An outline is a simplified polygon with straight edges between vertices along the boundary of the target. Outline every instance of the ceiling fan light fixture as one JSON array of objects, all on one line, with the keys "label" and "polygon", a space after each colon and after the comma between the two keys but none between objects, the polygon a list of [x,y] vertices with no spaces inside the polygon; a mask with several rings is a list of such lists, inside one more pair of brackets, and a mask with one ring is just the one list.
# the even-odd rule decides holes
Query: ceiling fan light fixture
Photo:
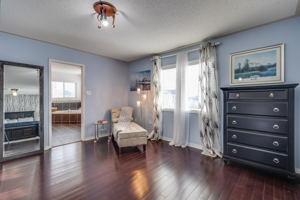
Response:
[{"label": "ceiling fan light fixture", "polygon": [[109,26],[109,22],[107,18],[111,17],[112,19],[112,27],[115,28],[115,15],[117,11],[116,7],[110,3],[105,1],[100,1],[102,0],[95,2],[93,6],[95,11],[98,15],[97,14],[97,18],[100,23],[98,26],[98,28],[104,27],[108,27]]},{"label": "ceiling fan light fixture", "polygon": [[109,24],[108,20],[102,20],[101,23],[103,27],[108,27],[109,25]]},{"label": "ceiling fan light fixture", "polygon": [[18,96],[18,93],[19,89],[13,88],[12,90],[11,88],[11,92],[12,96]]}]

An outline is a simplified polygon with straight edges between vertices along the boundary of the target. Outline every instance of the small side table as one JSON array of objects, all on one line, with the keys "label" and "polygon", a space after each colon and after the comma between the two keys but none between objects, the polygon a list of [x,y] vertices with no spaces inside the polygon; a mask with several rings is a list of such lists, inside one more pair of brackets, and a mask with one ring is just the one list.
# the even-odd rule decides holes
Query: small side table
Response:
[{"label": "small side table", "polygon": [[95,137],[94,142],[97,142],[99,138],[99,134],[100,132],[100,136],[102,132],[107,131],[108,127],[106,126],[110,124],[109,123],[107,120],[100,120],[96,122],[95,125]]}]

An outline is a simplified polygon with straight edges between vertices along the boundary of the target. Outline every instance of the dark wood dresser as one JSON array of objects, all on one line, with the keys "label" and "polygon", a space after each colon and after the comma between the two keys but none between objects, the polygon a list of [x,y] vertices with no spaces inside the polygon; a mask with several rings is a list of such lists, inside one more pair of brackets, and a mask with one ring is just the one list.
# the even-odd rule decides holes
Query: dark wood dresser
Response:
[{"label": "dark wood dresser", "polygon": [[283,84],[279,85],[250,86],[242,87],[230,87],[222,88],[224,96],[224,150],[224,162],[232,161],[268,170],[273,172],[287,175],[293,177],[295,172],[294,159],[294,89],[299,84]]}]

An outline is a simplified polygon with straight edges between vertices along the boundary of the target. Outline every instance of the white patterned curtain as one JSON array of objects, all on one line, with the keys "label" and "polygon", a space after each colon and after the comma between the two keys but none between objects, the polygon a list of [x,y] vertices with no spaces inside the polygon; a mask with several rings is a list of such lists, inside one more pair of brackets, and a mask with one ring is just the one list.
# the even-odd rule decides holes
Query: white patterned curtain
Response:
[{"label": "white patterned curtain", "polygon": [[206,45],[201,47],[200,52],[200,67],[199,82],[201,91],[200,102],[200,122],[201,126],[200,135],[202,143],[203,149],[203,154],[213,157],[220,157],[222,156],[220,144],[219,116],[219,100],[218,77],[218,71],[216,61],[216,46],[209,43]]},{"label": "white patterned curtain", "polygon": [[153,59],[152,83],[153,99],[153,129],[151,133],[149,134],[148,138],[152,140],[159,140],[161,135],[162,129],[162,115],[161,111],[160,94],[160,76],[161,60],[159,56],[154,56]]},{"label": "white patterned curtain", "polygon": [[171,140],[170,145],[174,145],[175,146],[184,148],[188,145],[189,133],[189,114],[187,106],[187,97],[186,93],[187,89],[186,78],[186,69],[188,66],[187,52],[181,52],[177,54],[176,71],[176,96],[174,114],[174,128],[172,142]]}]

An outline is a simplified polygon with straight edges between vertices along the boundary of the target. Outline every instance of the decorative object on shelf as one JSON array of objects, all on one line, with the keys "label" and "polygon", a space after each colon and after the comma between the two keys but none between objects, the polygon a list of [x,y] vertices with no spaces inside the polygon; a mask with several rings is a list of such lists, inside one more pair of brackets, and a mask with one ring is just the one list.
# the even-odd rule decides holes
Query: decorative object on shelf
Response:
[{"label": "decorative object on shelf", "polygon": [[117,12],[117,11],[116,7],[112,4],[108,2],[99,0],[101,1],[99,1],[94,3],[93,7],[95,11],[97,14],[97,18],[100,23],[98,26],[99,29],[103,27],[108,27],[109,25],[109,19],[107,18],[111,17],[112,19],[112,27],[115,28],[115,16]]},{"label": "decorative object on shelf", "polygon": [[[139,92],[147,90],[151,90],[151,70],[144,70],[146,71],[135,72],[130,74],[130,91],[135,91]],[[139,88],[139,91],[136,90]]]},{"label": "decorative object on shelf", "polygon": [[[108,132],[108,127],[106,126],[110,123],[106,120],[98,120],[95,124],[95,137],[94,142],[97,142],[99,138],[99,132],[100,130],[100,134],[105,131]],[[109,134],[108,141],[112,140],[111,139],[111,134]]]},{"label": "decorative object on shelf", "polygon": [[109,122],[106,120],[98,120],[97,123],[100,124],[107,124]]},{"label": "decorative object on shelf", "polygon": [[225,162],[232,161],[258,168],[268,170],[268,172],[279,173],[293,177],[295,173],[294,158],[295,149],[294,148],[294,123],[295,113],[294,103],[295,99],[294,95],[297,84],[284,84],[280,85],[276,85],[233,87],[221,88],[224,93],[224,111],[223,150],[224,154],[223,157]]},{"label": "decorative object on shelf", "polygon": [[277,45],[266,47],[234,53],[230,55],[230,69],[229,74],[231,82],[229,83],[232,85],[257,84],[269,83],[284,82],[284,44]]}]

